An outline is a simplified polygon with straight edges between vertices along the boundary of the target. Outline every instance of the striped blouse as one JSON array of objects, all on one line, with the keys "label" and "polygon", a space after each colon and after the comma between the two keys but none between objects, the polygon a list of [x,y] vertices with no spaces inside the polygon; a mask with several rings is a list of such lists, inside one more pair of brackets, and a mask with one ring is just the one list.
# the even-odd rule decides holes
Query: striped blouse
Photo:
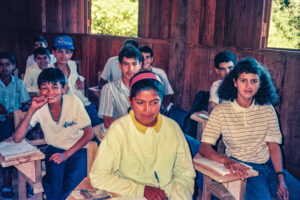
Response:
[{"label": "striped blouse", "polygon": [[275,142],[281,144],[282,138],[276,113],[272,105],[255,105],[253,101],[252,105],[248,108],[244,108],[238,105],[235,101],[233,102],[226,101],[216,106],[212,112],[209,120],[202,136],[202,142],[213,144],[215,144],[221,133],[222,134],[224,143],[226,147],[226,154],[242,161],[260,164],[265,163],[269,158],[269,150],[267,142]]}]

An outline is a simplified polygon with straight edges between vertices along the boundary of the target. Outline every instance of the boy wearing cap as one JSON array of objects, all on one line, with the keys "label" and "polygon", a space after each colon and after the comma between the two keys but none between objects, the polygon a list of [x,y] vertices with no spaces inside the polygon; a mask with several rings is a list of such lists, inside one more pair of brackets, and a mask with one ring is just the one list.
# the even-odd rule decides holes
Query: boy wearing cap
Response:
[{"label": "boy wearing cap", "polygon": [[68,89],[67,92],[68,93],[75,95],[82,101],[89,116],[92,122],[92,127],[96,126],[102,123],[102,119],[98,117],[96,106],[89,101],[87,97],[85,97],[81,90],[84,89],[84,77],[79,75],[77,71],[77,67],[75,62],[71,60],[73,54],[73,50],[75,49],[72,38],[66,35],[60,35],[55,38],[53,54],[56,58],[56,62],[54,66],[60,69],[66,75]]},{"label": "boy wearing cap", "polygon": [[[40,47],[42,47],[47,48],[48,44],[45,38],[44,37],[39,35],[35,37],[33,42],[34,44],[34,49],[36,49]],[[35,57],[34,59],[34,54],[33,54],[28,57],[26,65],[26,69],[31,66],[35,64],[36,64]],[[56,62],[55,56],[51,54],[50,55],[49,60],[49,64],[52,64]]]}]

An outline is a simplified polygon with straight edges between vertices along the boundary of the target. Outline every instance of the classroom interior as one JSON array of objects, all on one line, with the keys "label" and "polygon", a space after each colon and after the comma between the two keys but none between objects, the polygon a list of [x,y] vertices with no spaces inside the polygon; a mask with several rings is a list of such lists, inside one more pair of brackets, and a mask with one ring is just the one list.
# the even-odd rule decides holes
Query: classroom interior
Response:
[{"label": "classroom interior", "polygon": [[[209,91],[211,85],[217,78],[213,65],[213,58],[220,50],[229,50],[235,53],[238,60],[245,57],[253,57],[268,67],[272,74],[281,101],[275,106],[278,111],[281,129],[284,138],[282,148],[285,168],[292,174],[300,180],[300,153],[297,149],[300,143],[299,131],[300,127],[300,68],[300,50],[267,48],[267,43],[270,15],[271,0],[168,0],[164,1],[156,0],[139,0],[139,15],[138,38],[132,38],[137,40],[140,46],[147,45],[154,50],[154,61],[153,65],[162,68],[167,74],[174,91],[172,102],[188,112],[198,91]],[[53,41],[56,35],[63,33],[68,34],[74,40],[75,48],[73,59],[77,61],[79,72],[86,78],[86,82],[89,88],[98,84],[98,72],[102,71],[107,59],[118,54],[123,42],[127,37],[90,34],[91,14],[90,10],[91,0],[12,0],[8,1],[1,1],[0,12],[0,51],[10,51],[15,54],[19,76],[25,72],[26,59],[33,51],[32,41],[35,36],[42,35],[46,38],[49,44],[49,49],[53,50]]]}]

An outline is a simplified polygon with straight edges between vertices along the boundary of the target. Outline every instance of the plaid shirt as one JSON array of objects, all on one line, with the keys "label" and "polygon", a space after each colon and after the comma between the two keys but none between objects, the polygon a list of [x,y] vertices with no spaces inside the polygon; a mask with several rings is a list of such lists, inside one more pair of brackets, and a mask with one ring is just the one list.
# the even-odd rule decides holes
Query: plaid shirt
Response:
[{"label": "plaid shirt", "polygon": [[[0,104],[4,106],[9,113],[14,111],[20,108],[22,103],[26,102],[26,101],[30,100],[30,98],[26,88],[25,85],[22,80],[13,76],[11,76],[12,78],[10,82],[7,87],[4,84],[0,78]],[[0,114],[0,121],[5,121],[6,117],[5,116]]]}]

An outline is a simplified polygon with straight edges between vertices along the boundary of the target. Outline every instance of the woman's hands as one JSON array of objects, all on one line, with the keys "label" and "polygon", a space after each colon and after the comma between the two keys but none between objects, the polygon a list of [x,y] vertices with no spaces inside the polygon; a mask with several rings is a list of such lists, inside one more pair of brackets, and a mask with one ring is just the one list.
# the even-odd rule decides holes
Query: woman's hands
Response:
[{"label": "woman's hands", "polygon": [[239,176],[242,180],[243,180],[248,177],[247,171],[249,168],[242,164],[233,160],[228,158],[224,163],[224,167],[228,169],[229,169],[231,174]]},{"label": "woman's hands", "polygon": [[167,200],[167,196],[164,190],[159,189],[159,188],[149,186],[145,186],[144,193],[144,197],[149,200]]},{"label": "woman's hands", "polygon": [[278,199],[284,200],[288,200],[289,198],[289,192],[286,184],[284,180],[284,176],[285,175],[281,174],[279,176],[278,174],[277,183],[278,181],[277,188],[277,195]]}]

